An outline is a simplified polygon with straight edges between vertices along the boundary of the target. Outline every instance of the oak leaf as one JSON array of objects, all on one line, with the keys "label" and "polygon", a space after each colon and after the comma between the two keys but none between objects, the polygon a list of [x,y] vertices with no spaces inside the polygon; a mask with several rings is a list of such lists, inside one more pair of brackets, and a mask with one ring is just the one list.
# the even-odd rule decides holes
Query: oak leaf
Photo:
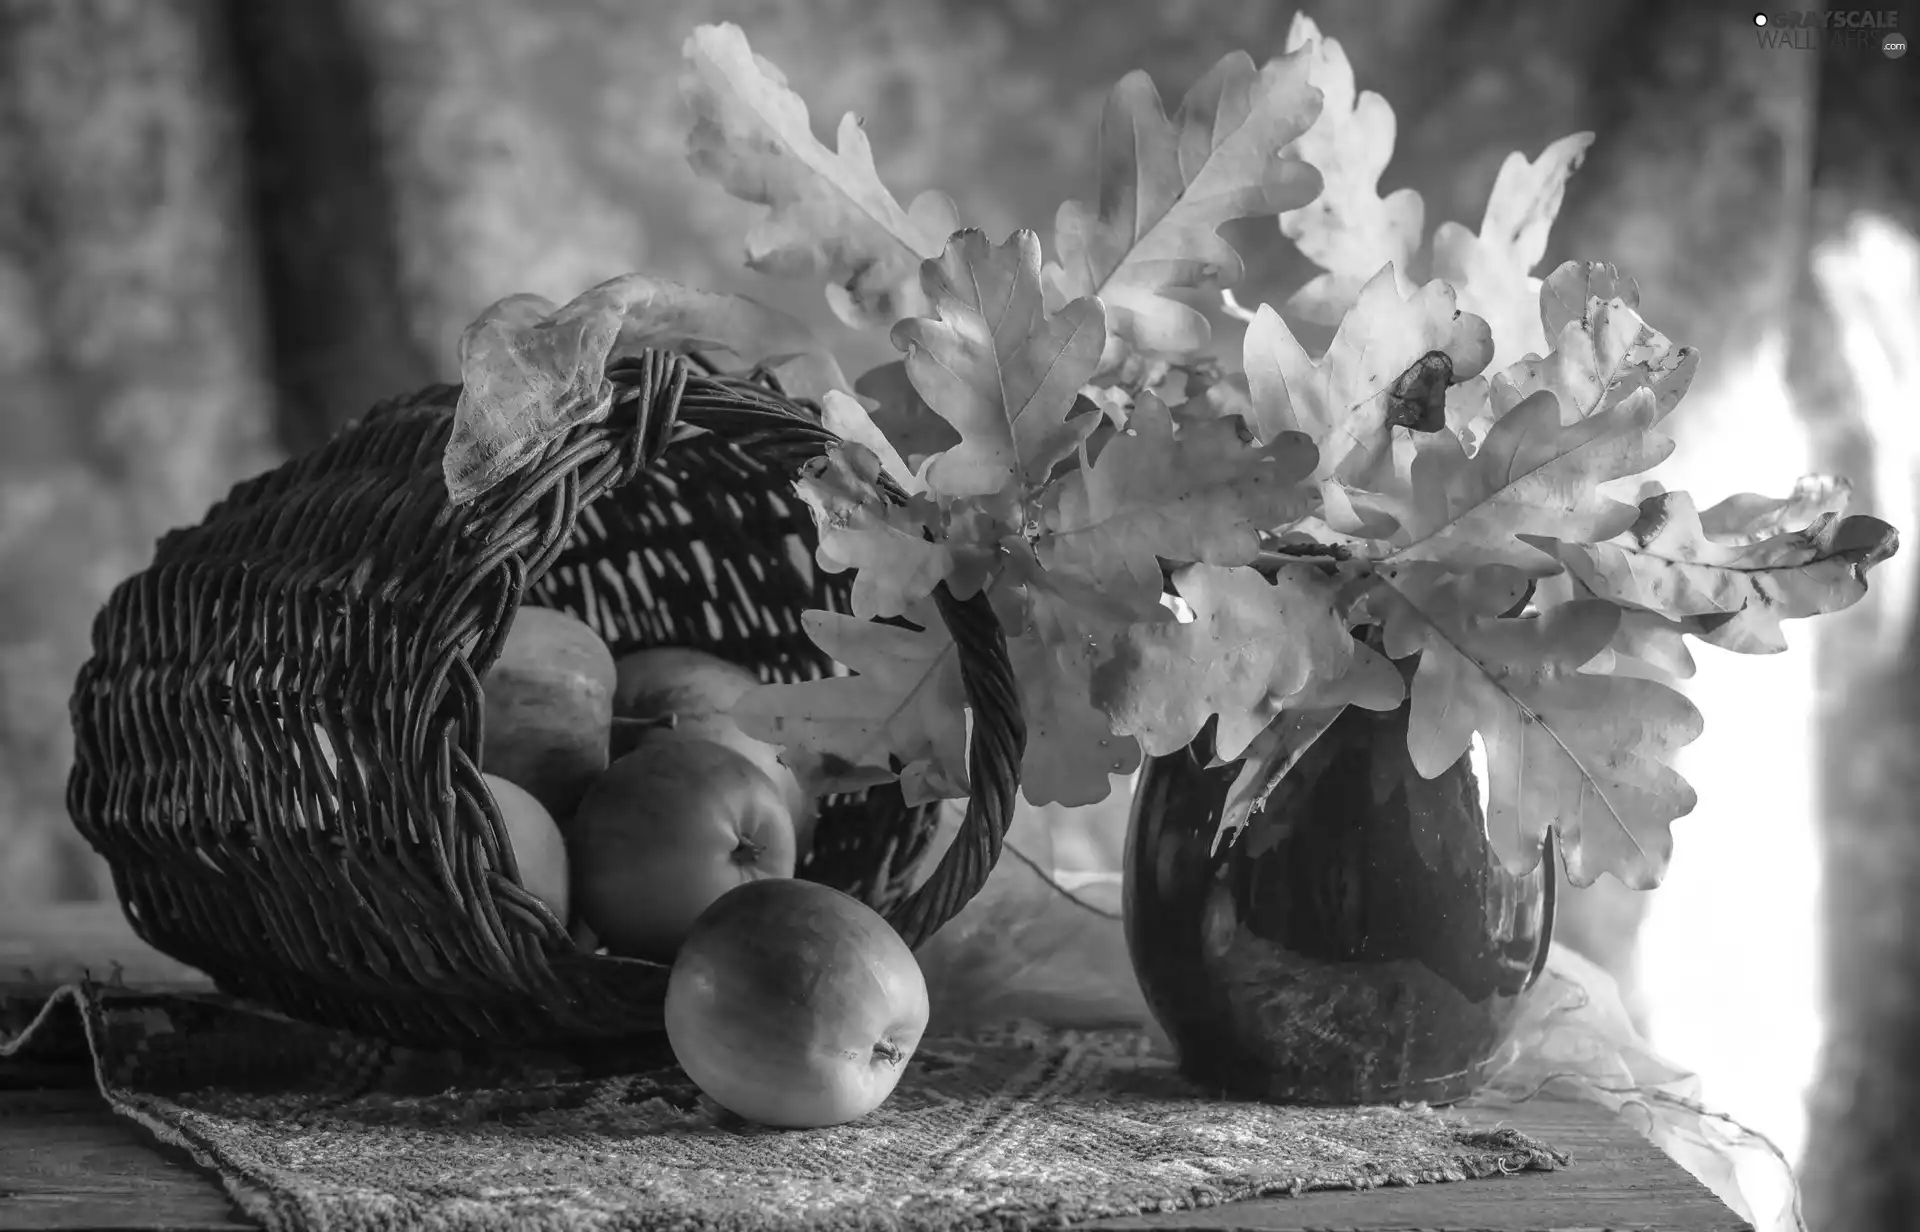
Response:
[{"label": "oak leaf", "polygon": [[[1369,493],[1408,495],[1406,472],[1395,460],[1395,442],[1411,435],[1403,425],[1395,432],[1405,401],[1395,396],[1413,372],[1429,369],[1432,355],[1445,355],[1450,381],[1463,380],[1482,371],[1492,351],[1486,323],[1456,307],[1454,289],[1436,280],[1403,295],[1390,270],[1381,270],[1366,283],[1322,356],[1312,358],[1273,308],[1263,305],[1246,331],[1242,352],[1256,431],[1264,440],[1286,431],[1304,432],[1320,450],[1315,475],[1327,504],[1326,522],[1339,533],[1375,537],[1391,534],[1394,520]],[[1421,447],[1407,441],[1410,452]]]},{"label": "oak leaf", "polygon": [[801,320],[745,296],[712,292],[641,274],[627,274],[595,285],[560,307],[536,295],[517,294],[493,303],[465,329],[459,343],[461,390],[442,464],[452,503],[470,501],[540,454],[559,434],[580,423],[595,421],[606,416],[615,392],[605,373],[609,361],[650,348],[724,350],[748,363],[770,361],[792,382],[795,394],[816,397],[847,384],[836,362]]},{"label": "oak leaf", "polygon": [[1775,653],[1787,649],[1781,621],[1844,610],[1866,595],[1868,569],[1898,549],[1895,529],[1876,518],[1821,513],[1801,531],[1782,531],[1752,543],[1726,544],[1709,537],[1689,494],[1670,491],[1641,503],[1637,522],[1607,542],[1569,543],[1529,534],[1521,538],[1561,562],[1601,599],[1674,619],[1696,618],[1701,639],[1739,653]]},{"label": "oak leaf", "polygon": [[923,265],[922,285],[938,319],[914,318],[898,322],[891,333],[895,345],[906,354],[906,371],[920,397],[959,433],[960,441],[931,460],[924,476],[943,497],[985,496],[1012,487],[1038,489],[1060,461],[1070,456],[1098,420],[1098,415],[1075,415],[1079,390],[1097,368],[1106,335],[1099,300],[1078,298],[1053,315],[1046,311],[1040,284],[1040,243],[1031,231],[1017,231],[996,248],[978,230],[955,233],[941,256]]},{"label": "oak leaf", "polygon": [[1793,491],[1783,499],[1751,493],[1738,493],[1699,513],[1703,531],[1713,540],[1730,546],[1753,544],[1795,528],[1805,528],[1823,514],[1842,514],[1852,499],[1852,485],[1842,477],[1823,474],[1809,474],[1796,481]]},{"label": "oak leaf", "polygon": [[1371,91],[1357,92],[1353,69],[1339,41],[1324,37],[1313,20],[1303,13],[1294,14],[1285,49],[1289,53],[1305,49],[1309,57],[1309,81],[1323,96],[1318,119],[1284,151],[1319,171],[1323,189],[1312,202],[1278,216],[1280,231],[1323,271],[1290,297],[1288,307],[1304,319],[1327,326],[1337,325],[1355,302],[1361,288],[1386,266],[1391,265],[1404,293],[1409,290],[1410,267],[1424,237],[1424,205],[1418,192],[1404,187],[1381,198],[1378,184],[1393,154],[1397,121],[1385,98]]},{"label": "oak leaf", "polygon": [[804,781],[823,793],[857,790],[898,778],[909,805],[967,795],[967,702],[955,644],[930,602],[907,613],[918,629],[878,623],[839,613],[812,610],[803,614],[803,628],[821,649],[855,675],[764,686],[746,692],[730,713],[744,731],[755,738],[786,746],[786,755]]},{"label": "oak leaf", "polygon": [[[1690,632],[1697,636],[1701,631],[1697,622],[1690,619],[1675,620],[1646,610],[1620,607],[1620,623],[1605,649],[1579,668],[1583,671],[1605,674],[1650,675],[1654,678],[1687,679],[1695,674],[1696,666],[1684,636]],[[1577,601],[1592,601],[1600,598],[1573,573],[1565,569],[1537,581],[1533,603],[1540,612]]]},{"label": "oak leaf", "polygon": [[1030,805],[1063,804],[1071,809],[1098,803],[1114,791],[1114,776],[1140,770],[1140,744],[1130,735],[1118,735],[1105,713],[1091,703],[1092,664],[1106,643],[1123,628],[1070,582],[1044,574],[1028,556],[1024,565],[1008,569],[1008,580],[1021,583],[996,588],[996,606],[1007,629],[1006,651],[1020,685],[1021,712],[1027,721],[1027,750],[1020,765],[1020,788]]},{"label": "oak leaf", "polygon": [[1099,184],[1097,209],[1075,200],[1061,204],[1055,223],[1056,264],[1048,265],[1048,289],[1056,302],[1096,295],[1107,308],[1115,342],[1134,351],[1169,357],[1191,356],[1206,349],[1211,329],[1206,316],[1166,292],[1218,289],[1235,283],[1244,269],[1240,256],[1217,232],[1229,220],[1289,211],[1314,199],[1321,179],[1311,167],[1282,151],[1315,120],[1320,95],[1308,83],[1308,56],[1297,51],[1259,67],[1242,51],[1223,57],[1188,90],[1172,120],[1166,116],[1159,94],[1146,72],[1132,72],[1116,83],[1105,104],[1099,129]]},{"label": "oak leaf", "polygon": [[[1540,316],[1553,352],[1520,360],[1492,378],[1495,417],[1541,389],[1551,390],[1559,400],[1562,422],[1590,416],[1615,406],[1641,388],[1653,391],[1656,424],[1665,419],[1689,389],[1698,365],[1698,351],[1676,345],[1646,324],[1637,311],[1637,289],[1606,266],[1569,262],[1558,268],[1542,287],[1539,298]],[[1575,312],[1571,300],[1584,291],[1590,296]],[[1610,290],[1616,293],[1604,299],[1600,292]]]},{"label": "oak leaf", "polygon": [[1233,761],[1296,695],[1309,699],[1312,708],[1330,708],[1351,702],[1372,709],[1392,709],[1405,697],[1399,673],[1375,651],[1353,638],[1339,583],[1311,565],[1280,565],[1271,582],[1256,569],[1193,564],[1173,572],[1171,583],[1191,612],[1191,620],[1138,624],[1116,638],[1110,655],[1093,674],[1093,700],[1110,716],[1115,731],[1135,736],[1148,756],[1159,756],[1185,747],[1216,714],[1214,745],[1218,758]]},{"label": "oak leaf", "polygon": [[924,192],[904,209],[880,180],[869,143],[856,115],[842,117],[833,151],[814,137],[805,103],[788,86],[782,70],[752,51],[740,27],[724,23],[698,26],[682,45],[687,70],[682,88],[692,113],[687,152],[693,168],[742,200],[770,206],[770,212],[748,233],[746,263],[756,271],[779,276],[825,276],[830,306],[843,322],[854,327],[884,326],[919,310],[918,277],[920,262],[936,256],[959,225],[954,203],[941,192]]},{"label": "oak leaf", "polygon": [[821,399],[823,425],[843,442],[859,443],[873,453],[881,469],[908,495],[926,491],[925,481],[912,472],[890,438],[873,420],[871,414],[858,398],[841,390],[830,390]]},{"label": "oak leaf", "polygon": [[1260,549],[1260,533],[1306,514],[1313,504],[1313,490],[1300,484],[1316,463],[1313,445],[1303,434],[1284,432],[1261,444],[1250,443],[1238,418],[1190,422],[1176,433],[1170,412],[1158,397],[1145,392],[1133,401],[1127,434],[1113,437],[1095,460],[1062,476],[1050,489],[1042,509],[1036,551],[1047,571],[1071,573],[1114,598],[1140,618],[1158,604],[1162,589],[1160,558],[1225,566],[1251,563]]},{"label": "oak leaf", "polygon": [[1594,134],[1582,131],[1553,142],[1532,162],[1519,152],[1510,153],[1498,173],[1477,235],[1455,221],[1443,223],[1435,231],[1432,244],[1433,276],[1448,281],[1458,290],[1460,307],[1485,319],[1492,331],[1493,353],[1490,366],[1497,372],[1529,354],[1544,354],[1550,341],[1541,330],[1539,309],[1541,282],[1530,274],[1544,257],[1551,226],[1561,206],[1567,181],[1584,159]]},{"label": "oak leaf", "polygon": [[1634,524],[1636,510],[1599,492],[1600,483],[1645,472],[1672,452],[1673,441],[1653,430],[1659,407],[1651,390],[1641,388],[1609,409],[1566,424],[1553,394],[1544,390],[1529,396],[1493,424],[1479,450],[1469,457],[1452,433],[1432,434],[1410,467],[1411,501],[1393,507],[1400,525],[1389,540],[1388,561],[1448,560],[1538,568],[1541,558],[1518,536],[1547,535],[1570,542],[1590,543],[1609,538]]},{"label": "oak leaf", "polygon": [[932,536],[931,526],[939,521],[939,510],[925,497],[911,498],[905,505],[889,500],[876,485],[882,469],[878,457],[862,443],[848,442],[833,446],[801,467],[794,489],[811,510],[818,535],[815,555],[818,566],[827,573],[854,571],[851,599],[852,614],[861,619],[898,617],[928,598],[939,581],[960,570],[953,546]]},{"label": "oak leaf", "polygon": [[1466,755],[1476,732],[1485,750],[1488,839],[1508,869],[1519,873],[1537,866],[1548,826],[1557,831],[1568,878],[1585,886],[1607,871],[1634,890],[1652,888],[1662,880],[1671,851],[1670,822],[1695,807],[1695,791],[1666,762],[1703,730],[1699,713],[1682,694],[1656,681],[1581,672],[1611,640],[1621,615],[1612,603],[1588,600],[1552,607],[1531,618],[1498,615],[1526,586],[1520,571],[1496,564],[1460,574],[1430,562],[1385,568],[1361,608],[1382,623],[1385,651],[1394,659],[1420,655],[1410,691],[1409,754],[1418,774],[1433,779]]}]

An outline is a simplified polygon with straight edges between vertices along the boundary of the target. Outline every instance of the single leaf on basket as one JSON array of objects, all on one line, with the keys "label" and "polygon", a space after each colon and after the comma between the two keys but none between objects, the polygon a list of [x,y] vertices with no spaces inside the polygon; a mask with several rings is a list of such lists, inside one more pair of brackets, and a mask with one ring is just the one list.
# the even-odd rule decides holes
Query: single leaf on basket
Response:
[{"label": "single leaf on basket", "polygon": [[1613,407],[1567,424],[1556,399],[1548,390],[1532,394],[1495,422],[1478,451],[1469,458],[1452,433],[1436,433],[1411,466],[1411,500],[1392,506],[1399,525],[1383,558],[1396,563],[1425,560],[1502,564],[1539,570],[1541,558],[1519,535],[1549,535],[1569,542],[1592,543],[1625,531],[1638,515],[1634,508],[1600,493],[1601,482],[1646,472],[1672,452],[1673,442],[1652,428],[1660,410],[1652,390],[1641,388]]},{"label": "single leaf on basket", "polygon": [[1093,298],[1077,299],[1053,315],[1046,312],[1039,282],[1040,252],[1037,235],[1018,230],[997,248],[979,230],[956,233],[940,257],[923,265],[922,285],[937,317],[900,320],[891,331],[894,344],[906,354],[906,370],[918,394],[960,434],[960,442],[935,457],[924,472],[930,485],[943,497],[987,496],[1014,487],[1036,490],[1097,424],[1099,415],[1075,414],[1079,388],[1092,377],[1106,339],[1101,304]]},{"label": "single leaf on basket", "polygon": [[904,209],[880,180],[860,119],[850,113],[840,120],[836,150],[830,150],[813,135],[806,106],[777,67],[753,52],[739,26],[724,24],[697,26],[682,47],[688,70],[682,86],[693,116],[687,148],[692,167],[737,197],[772,208],[747,236],[746,259],[751,269],[778,276],[825,276],[829,303],[842,321],[856,327],[883,326],[919,310],[918,273],[921,260],[937,256],[959,224],[952,200],[937,192],[924,192]]},{"label": "single leaf on basket", "polygon": [[619,322],[603,313],[556,321],[556,306],[542,297],[523,293],[492,303],[463,333],[458,346],[462,385],[441,467],[451,503],[458,505],[475,499],[536,458],[554,438],[574,426],[606,417],[614,392],[604,373],[606,359],[619,332]]},{"label": "single leaf on basket", "polygon": [[1529,354],[1544,354],[1550,340],[1543,334],[1539,310],[1541,283],[1530,272],[1543,259],[1551,227],[1560,208],[1568,179],[1583,161],[1594,135],[1583,131],[1551,143],[1536,161],[1514,151],[1500,167],[1477,235],[1451,220],[1436,228],[1432,242],[1433,276],[1450,282],[1458,291],[1460,307],[1487,320],[1493,334],[1491,366],[1496,372]]},{"label": "single leaf on basket", "polygon": [[610,360],[652,348],[722,350],[750,364],[778,356],[797,396],[816,396],[847,384],[836,362],[802,321],[743,295],[711,292],[639,273],[600,282],[561,307],[534,295],[514,295],[489,306],[465,331],[460,341],[461,391],[443,466],[452,500],[458,505],[484,492],[541,452],[556,436],[577,425],[604,417],[614,392],[604,373]]},{"label": "single leaf on basket", "polygon": [[[932,536],[941,512],[925,496],[911,497],[905,506],[888,500],[877,486],[881,466],[874,452],[856,441],[833,446],[803,465],[794,488],[812,511],[818,534],[816,562],[828,574],[855,570],[850,601],[854,615],[861,619],[898,617],[928,598],[941,579],[962,573],[967,563],[958,558],[967,550]],[[975,562],[983,575],[985,562]]]},{"label": "single leaf on basket", "polygon": [[1395,659],[1420,655],[1411,688],[1408,753],[1421,776],[1435,778],[1467,753],[1474,733],[1482,738],[1487,764],[1487,828],[1490,842],[1509,870],[1524,871],[1537,866],[1548,826],[1557,830],[1569,880],[1584,887],[1608,871],[1632,889],[1652,888],[1664,875],[1671,848],[1670,821],[1692,811],[1696,794],[1666,762],[1701,732],[1701,715],[1683,695],[1656,681],[1580,672],[1610,642],[1621,616],[1614,604],[1588,600],[1552,607],[1531,618],[1499,616],[1527,591],[1523,573],[1499,564],[1459,573],[1430,562],[1384,567],[1359,609],[1383,625],[1385,651]]},{"label": "single leaf on basket", "polygon": [[1159,605],[1162,588],[1161,558],[1226,566],[1251,563],[1260,549],[1260,532],[1304,516],[1314,504],[1314,492],[1300,482],[1314,469],[1316,453],[1308,437],[1283,431],[1263,443],[1250,442],[1239,419],[1219,419],[1187,424],[1176,433],[1171,415],[1161,399],[1145,392],[1133,401],[1128,434],[1114,436],[1095,460],[1062,476],[1046,493],[1035,550],[1047,571],[1069,573],[1106,593],[1141,620]]},{"label": "single leaf on basket", "polygon": [[[1541,389],[1553,391],[1559,401],[1562,422],[1585,418],[1617,405],[1642,388],[1653,391],[1656,425],[1670,413],[1690,386],[1698,366],[1698,351],[1677,346],[1642,320],[1631,298],[1591,295],[1576,314],[1568,308],[1573,295],[1618,287],[1618,276],[1608,267],[1570,261],[1558,268],[1542,287],[1539,298],[1541,319],[1554,350],[1546,356],[1519,360],[1491,379],[1496,417]],[[1638,296],[1630,282],[1624,287],[1628,295]]]},{"label": "single leaf on basket", "polygon": [[[1434,353],[1443,353],[1450,367],[1447,380],[1460,381],[1481,371],[1491,352],[1486,322],[1457,309],[1452,288],[1433,281],[1403,296],[1391,271],[1382,269],[1363,286],[1322,357],[1312,358],[1272,307],[1262,305],[1247,330],[1242,348],[1256,431],[1265,440],[1287,431],[1303,432],[1318,446],[1320,456],[1314,474],[1329,502],[1328,524],[1343,533],[1382,538],[1394,528],[1365,493],[1391,493],[1406,488],[1394,461],[1395,419],[1403,414],[1405,399],[1394,396],[1405,389],[1409,370],[1427,371]],[[1351,518],[1340,512],[1352,506]]]},{"label": "single leaf on basket", "polygon": [[725,351],[749,365],[764,362],[786,376],[786,389],[797,396],[819,398],[829,391],[850,388],[833,355],[803,320],[744,295],[712,292],[644,274],[632,273],[606,281],[583,292],[561,310],[563,316],[611,315],[619,321],[619,332],[610,356],[634,355],[647,349]]},{"label": "single leaf on basket", "polygon": [[966,698],[955,645],[942,619],[929,602],[906,614],[920,629],[875,623],[838,613],[809,610],[803,618],[806,631],[821,649],[857,675],[761,686],[743,695],[730,714],[749,736],[786,746],[785,758],[811,790],[821,793],[856,790],[898,778],[909,805],[966,795]]},{"label": "single leaf on basket", "polygon": [[1224,56],[1189,89],[1171,120],[1149,75],[1139,70],[1121,78],[1109,95],[1100,122],[1098,207],[1073,200],[1062,204],[1055,220],[1056,263],[1048,266],[1048,289],[1055,303],[1096,295],[1106,307],[1116,344],[1126,350],[1170,357],[1194,355],[1207,347],[1211,327],[1203,314],[1166,293],[1230,287],[1244,271],[1240,257],[1217,232],[1234,219],[1289,211],[1312,200],[1320,189],[1320,177],[1306,164],[1282,152],[1317,116],[1320,95],[1308,84],[1307,56],[1297,52],[1258,66],[1242,51]]},{"label": "single leaf on basket", "polygon": [[1124,632],[1093,676],[1093,700],[1112,718],[1114,730],[1137,737],[1148,756],[1168,754],[1190,743],[1214,714],[1219,716],[1214,738],[1217,757],[1231,760],[1296,696],[1310,696],[1313,709],[1350,702],[1372,709],[1391,709],[1405,697],[1398,672],[1369,647],[1353,639],[1340,581],[1311,565],[1280,565],[1271,583],[1258,569],[1195,564],[1176,570],[1171,583],[1192,612],[1192,620],[1137,624]]},{"label": "single leaf on basket", "polygon": [[1823,614],[1848,608],[1866,594],[1868,569],[1894,552],[1898,536],[1892,527],[1872,517],[1820,513],[1804,530],[1779,532],[1756,542],[1726,544],[1708,537],[1689,494],[1671,491],[1646,499],[1633,526],[1605,543],[1569,543],[1527,534],[1520,538],[1561,562],[1600,598],[1674,618],[1698,618],[1697,636],[1718,646],[1742,653],[1773,653],[1787,649],[1781,620]]},{"label": "single leaf on basket", "polygon": [[1324,186],[1313,202],[1279,215],[1279,230],[1323,272],[1293,294],[1287,306],[1301,317],[1321,325],[1336,326],[1356,301],[1362,286],[1391,263],[1404,294],[1411,290],[1409,270],[1424,236],[1424,205],[1418,193],[1406,187],[1381,198],[1377,185],[1393,154],[1396,119],[1387,101],[1373,91],[1357,92],[1353,70],[1339,41],[1324,37],[1311,18],[1300,12],[1293,17],[1285,50],[1308,52],[1310,81],[1323,95],[1319,118],[1284,151],[1318,169]]}]

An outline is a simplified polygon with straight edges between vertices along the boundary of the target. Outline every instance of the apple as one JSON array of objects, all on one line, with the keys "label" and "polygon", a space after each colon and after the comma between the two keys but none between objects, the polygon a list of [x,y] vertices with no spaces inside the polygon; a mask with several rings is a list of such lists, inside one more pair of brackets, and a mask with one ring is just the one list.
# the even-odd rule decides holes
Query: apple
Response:
[{"label": "apple", "polygon": [[614,761],[586,792],[567,830],[574,877],[574,896],[584,922],[612,954],[669,963],[700,913],[723,894],[748,880],[792,877],[796,863],[792,821],[777,786],[749,758],[731,747],[673,730],[652,734],[640,748]]},{"label": "apple", "polygon": [[492,774],[483,774],[505,827],[523,888],[548,906],[556,918],[564,924],[569,914],[569,873],[567,852],[561,832],[547,810],[529,793],[508,780]]},{"label": "apple", "polygon": [[671,715],[673,729],[730,746],[751,758],[780,788],[794,822],[797,852],[802,856],[810,848],[816,817],[815,802],[781,758],[782,748],[749,736],[726,714],[742,695],[764,683],[751,670],[706,652],[685,647],[659,647],[636,652],[618,659],[614,711],[623,721],[617,724],[613,738],[615,757],[635,747],[665,727],[649,727],[639,720],[662,722]]},{"label": "apple", "polygon": [[482,765],[487,772],[509,780],[531,793],[552,816],[565,822],[594,778],[606,768],[617,673],[610,650],[592,629],[573,617],[551,609],[522,606],[498,656],[482,683],[485,705]]},{"label": "apple", "polygon": [[655,647],[625,655],[616,662],[615,712],[624,716],[647,717],[660,713],[703,714],[724,713],[744,692],[762,683],[753,671],[705,651],[684,647]]},{"label": "apple", "polygon": [[842,891],[805,880],[758,880],[731,889],[702,914],[685,940],[669,976],[663,1015],[669,1043],[681,1067],[706,1096],[741,1117],[770,1126],[796,1128],[837,1125],[878,1108],[893,1092],[929,1021],[929,998],[923,974],[909,947],[878,913]]}]

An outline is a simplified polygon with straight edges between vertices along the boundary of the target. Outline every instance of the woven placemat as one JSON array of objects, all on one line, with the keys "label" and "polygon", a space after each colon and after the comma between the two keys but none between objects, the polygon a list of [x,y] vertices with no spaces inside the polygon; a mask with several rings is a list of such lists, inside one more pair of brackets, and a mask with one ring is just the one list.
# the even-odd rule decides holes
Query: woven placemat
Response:
[{"label": "woven placemat", "polygon": [[0,1050],[0,1062],[86,1044],[107,1101],[219,1175],[242,1209],[271,1230],[358,1232],[401,1227],[466,1231],[539,1229],[929,1229],[1019,1228],[1313,1190],[1448,1181],[1565,1164],[1565,1155],[1512,1130],[1476,1131],[1424,1107],[1296,1108],[1206,1099],[1134,1032],[1060,1032],[1024,1025],[966,1038],[924,1041],[889,1103],[854,1124],[805,1132],[758,1129],[714,1108],[665,1057],[636,1055],[475,1057],[407,1049],[301,1023],[213,995],[157,994],[80,983],[60,989]]}]

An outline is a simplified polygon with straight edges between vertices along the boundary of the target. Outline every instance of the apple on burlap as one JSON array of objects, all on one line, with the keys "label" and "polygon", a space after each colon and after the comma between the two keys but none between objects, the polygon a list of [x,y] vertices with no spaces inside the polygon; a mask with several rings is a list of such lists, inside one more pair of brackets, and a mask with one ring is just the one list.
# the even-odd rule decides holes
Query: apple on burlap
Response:
[{"label": "apple on burlap", "polygon": [[864,1115],[886,1102],[904,1072],[929,1022],[929,998],[923,974],[911,950],[885,919],[861,902],[833,888],[800,879],[752,880],[720,897],[700,916],[681,947],[668,982],[664,1023],[675,1057],[696,1085],[720,1106],[762,1125],[795,1128],[837,1125]]}]

